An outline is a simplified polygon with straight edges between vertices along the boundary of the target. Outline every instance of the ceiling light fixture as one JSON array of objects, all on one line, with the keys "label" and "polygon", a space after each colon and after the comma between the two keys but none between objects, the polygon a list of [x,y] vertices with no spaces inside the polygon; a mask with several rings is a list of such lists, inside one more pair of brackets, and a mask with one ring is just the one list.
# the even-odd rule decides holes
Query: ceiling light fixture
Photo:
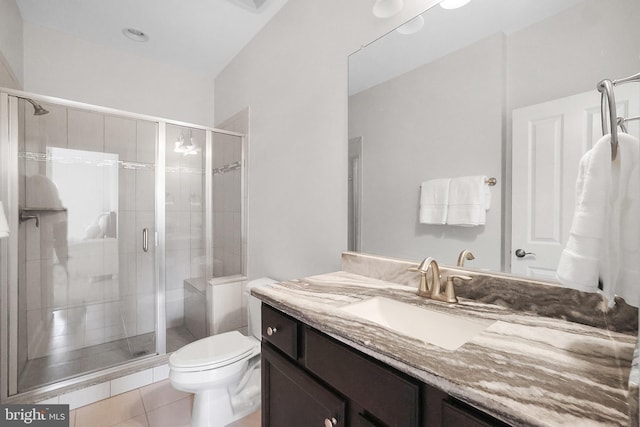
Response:
[{"label": "ceiling light fixture", "polygon": [[423,27],[425,22],[424,18],[420,15],[402,25],[395,30],[402,35],[408,35],[416,33],[420,31]]},{"label": "ceiling light fixture", "polygon": [[191,131],[189,131],[189,135],[186,139],[183,133],[180,134],[178,138],[175,142],[174,152],[181,153],[186,156],[187,155],[193,155],[197,154],[198,149],[193,142],[193,138],[191,136]]},{"label": "ceiling light fixture", "polygon": [[138,42],[146,42],[149,40],[149,36],[143,32],[134,28],[126,28],[122,30],[122,32],[125,36],[131,40]]},{"label": "ceiling light fixture", "polygon": [[469,0],[442,0],[439,4],[442,8],[450,10],[459,8],[465,5],[471,1]]},{"label": "ceiling light fixture", "polygon": [[403,7],[403,0],[376,0],[373,9],[373,13],[375,17],[382,18],[387,18],[391,17],[395,15],[401,11]]},{"label": "ceiling light fixture", "polygon": [[254,13],[260,13],[266,9],[266,5],[272,1],[270,0],[228,0],[231,2],[241,7]]}]

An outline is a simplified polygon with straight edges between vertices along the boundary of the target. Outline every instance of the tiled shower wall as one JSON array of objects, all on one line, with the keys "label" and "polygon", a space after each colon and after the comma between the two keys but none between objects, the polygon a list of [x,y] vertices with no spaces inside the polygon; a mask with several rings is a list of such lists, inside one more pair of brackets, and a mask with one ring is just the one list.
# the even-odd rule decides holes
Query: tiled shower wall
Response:
[{"label": "tiled shower wall", "polygon": [[[247,318],[247,296],[244,292],[247,281],[228,276],[245,274],[243,267],[243,253],[246,253],[246,241],[242,231],[242,168],[237,168],[221,173],[213,173],[213,210],[214,222],[213,239],[214,277],[221,278],[212,280],[209,289],[212,299],[210,304],[212,308],[211,323],[211,333],[216,334],[238,329],[246,334]],[[213,143],[214,169],[220,172],[230,165],[242,161],[242,137],[219,134],[214,134]],[[243,110],[217,126],[218,128],[246,135],[248,131],[249,119],[248,110]]]},{"label": "tiled shower wall", "polygon": [[215,134],[213,142],[213,165],[214,169],[213,182],[213,259],[214,277],[231,276],[242,272],[241,262],[242,258],[241,225],[241,168],[230,169],[241,160],[241,138],[222,134]]}]

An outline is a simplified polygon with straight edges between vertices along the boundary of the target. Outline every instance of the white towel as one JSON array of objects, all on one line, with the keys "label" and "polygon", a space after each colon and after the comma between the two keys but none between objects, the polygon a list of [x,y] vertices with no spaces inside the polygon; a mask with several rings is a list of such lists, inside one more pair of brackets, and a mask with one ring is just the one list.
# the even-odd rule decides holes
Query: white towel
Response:
[{"label": "white towel", "polygon": [[486,211],[490,206],[491,194],[488,186],[486,183],[487,176],[466,176],[451,179],[451,183],[449,189],[449,204],[448,209],[447,224],[465,226],[473,226],[484,225],[486,221]]},{"label": "white towel", "polygon": [[426,181],[421,184],[420,207],[419,222],[425,224],[445,224],[447,217],[447,211],[449,192],[449,187],[450,179],[445,178],[443,179],[437,179]]},{"label": "white towel", "polygon": [[611,160],[610,135],[603,136],[581,159],[578,177],[576,184],[576,205],[569,238],[560,258],[557,273],[558,280],[566,286],[589,292],[597,292],[599,282],[610,307],[614,302],[614,296],[618,295],[626,300],[629,304],[637,306],[640,301],[638,290],[640,274],[639,258],[640,252],[640,227],[638,220],[640,214],[639,151],[640,144],[636,138],[620,132],[617,156],[615,162]]},{"label": "white towel", "polygon": [[0,239],[4,238],[9,236],[9,228],[7,220],[2,202],[0,202]]}]

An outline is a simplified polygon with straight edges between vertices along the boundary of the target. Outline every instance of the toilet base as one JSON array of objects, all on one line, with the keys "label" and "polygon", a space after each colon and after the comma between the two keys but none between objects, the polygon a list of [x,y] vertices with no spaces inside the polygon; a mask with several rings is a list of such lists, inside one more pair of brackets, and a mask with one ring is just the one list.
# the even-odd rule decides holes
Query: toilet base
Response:
[{"label": "toilet base", "polygon": [[227,387],[219,389],[205,390],[195,393],[193,402],[191,423],[192,427],[224,427],[231,423],[256,411],[260,406],[260,368],[252,370],[250,382],[249,380],[243,389],[233,396],[231,396]]},{"label": "toilet base", "polygon": [[191,421],[192,427],[224,427],[228,424],[233,421],[233,415],[228,393],[226,389],[206,390],[195,393],[192,411],[192,419]]}]

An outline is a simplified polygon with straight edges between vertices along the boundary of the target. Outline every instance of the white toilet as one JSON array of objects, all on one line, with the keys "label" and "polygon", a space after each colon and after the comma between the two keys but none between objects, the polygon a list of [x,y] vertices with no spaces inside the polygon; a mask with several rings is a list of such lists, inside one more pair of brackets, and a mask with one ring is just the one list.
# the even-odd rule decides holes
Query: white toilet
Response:
[{"label": "white toilet", "polygon": [[250,281],[247,285],[248,303],[249,337],[245,336],[237,331],[228,332],[204,338],[186,345],[172,354],[169,359],[170,372],[169,376],[172,386],[177,389],[195,394],[192,412],[192,427],[222,427],[256,410],[260,404],[260,352],[261,324],[260,301],[250,295],[250,289],[278,282],[267,278]]}]

